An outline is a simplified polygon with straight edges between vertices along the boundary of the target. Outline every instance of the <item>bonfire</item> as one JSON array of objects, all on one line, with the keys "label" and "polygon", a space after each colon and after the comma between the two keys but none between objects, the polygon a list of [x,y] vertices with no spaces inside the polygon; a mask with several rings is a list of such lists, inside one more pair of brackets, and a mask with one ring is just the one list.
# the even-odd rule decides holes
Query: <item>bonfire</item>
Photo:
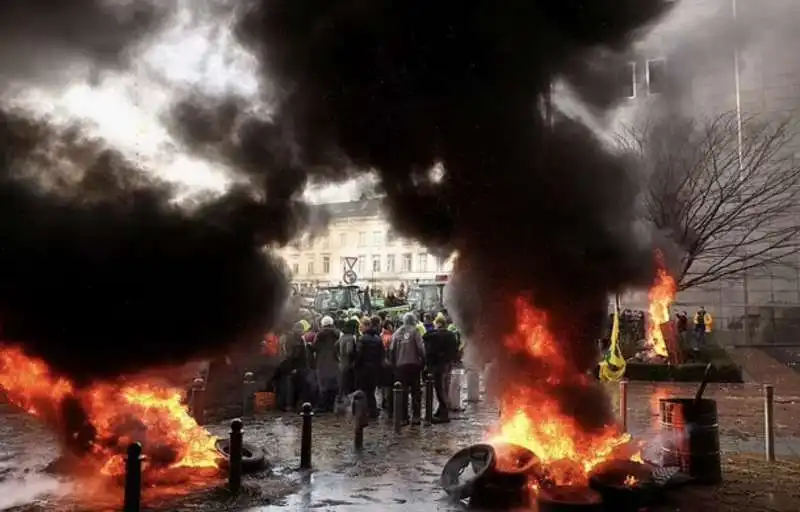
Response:
[{"label": "bonfire", "polygon": [[54,375],[44,361],[29,356],[17,345],[0,345],[0,387],[10,403],[37,417],[60,435],[70,471],[83,475],[89,475],[113,485],[124,474],[126,449],[133,442],[143,443],[143,466],[144,480],[152,487],[159,483],[191,478],[192,474],[215,473],[219,462],[219,452],[215,449],[216,438],[196,423],[183,403],[183,391],[154,383],[145,377],[122,379],[115,382],[100,382],[81,389],[68,379]]},{"label": "bonfire", "polygon": [[[565,387],[588,390],[597,385],[593,379],[578,367],[563,353],[548,325],[547,314],[536,309],[523,299],[516,300],[517,331],[505,339],[505,348],[530,360],[545,371],[533,382],[517,382],[505,388],[500,398],[501,416],[498,430],[489,442],[495,447],[499,467],[514,465],[505,459],[516,451],[507,447],[522,447],[532,452],[550,484],[558,486],[586,486],[593,469],[602,463],[614,459],[640,461],[638,445],[613,422],[599,428],[586,429],[571,415],[564,412],[554,394]],[[540,481],[531,481],[529,487],[534,493],[538,492]]]}]

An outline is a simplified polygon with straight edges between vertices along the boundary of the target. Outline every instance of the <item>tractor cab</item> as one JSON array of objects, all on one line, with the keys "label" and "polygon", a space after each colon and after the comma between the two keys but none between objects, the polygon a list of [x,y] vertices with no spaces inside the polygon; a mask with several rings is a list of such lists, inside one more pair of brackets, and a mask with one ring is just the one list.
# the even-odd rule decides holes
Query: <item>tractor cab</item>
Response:
[{"label": "tractor cab", "polygon": [[437,275],[433,281],[421,282],[417,283],[415,287],[410,290],[408,296],[408,301],[414,310],[429,313],[437,313],[443,309],[444,289],[448,280],[447,274]]},{"label": "tractor cab", "polygon": [[363,300],[361,291],[358,286],[352,285],[342,285],[338,286],[319,287],[314,300],[314,308],[318,313],[325,314],[330,314],[339,312],[346,313],[361,313],[363,310]]}]

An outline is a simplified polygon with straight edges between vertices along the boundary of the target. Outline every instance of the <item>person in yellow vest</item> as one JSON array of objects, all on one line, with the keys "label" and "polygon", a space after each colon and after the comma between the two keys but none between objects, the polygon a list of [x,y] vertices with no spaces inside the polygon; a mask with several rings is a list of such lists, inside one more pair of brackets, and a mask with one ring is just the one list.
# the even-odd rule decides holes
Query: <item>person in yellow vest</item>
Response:
[{"label": "person in yellow vest", "polygon": [[705,341],[706,335],[712,332],[713,319],[711,315],[701,306],[695,314],[693,319],[695,336],[694,337],[693,351],[698,351]]}]

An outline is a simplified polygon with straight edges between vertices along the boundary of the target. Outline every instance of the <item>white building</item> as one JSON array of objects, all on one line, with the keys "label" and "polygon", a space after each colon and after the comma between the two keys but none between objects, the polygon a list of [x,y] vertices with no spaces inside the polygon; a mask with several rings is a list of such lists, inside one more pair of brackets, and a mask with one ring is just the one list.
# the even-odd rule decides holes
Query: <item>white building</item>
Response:
[{"label": "white building", "polygon": [[319,205],[329,211],[330,219],[326,232],[314,237],[307,235],[281,251],[282,256],[286,259],[294,281],[299,283],[326,284],[337,284],[343,281],[343,275],[347,269],[346,258],[355,258],[352,269],[357,275],[359,284],[371,284],[380,288],[397,287],[401,283],[408,283],[418,280],[433,280],[435,275],[452,272],[452,260],[438,257],[432,254],[424,247],[415,242],[397,237],[391,229],[380,208],[380,199],[367,199],[358,201]]}]

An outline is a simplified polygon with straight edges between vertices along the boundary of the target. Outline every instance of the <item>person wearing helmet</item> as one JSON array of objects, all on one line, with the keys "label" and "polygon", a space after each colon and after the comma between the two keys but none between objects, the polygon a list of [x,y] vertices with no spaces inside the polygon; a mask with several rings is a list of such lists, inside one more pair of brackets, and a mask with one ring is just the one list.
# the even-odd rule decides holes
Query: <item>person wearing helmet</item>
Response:
[{"label": "person wearing helmet", "polygon": [[320,321],[320,330],[314,337],[313,347],[316,363],[317,380],[319,384],[319,391],[318,412],[333,412],[336,398],[339,390],[338,380],[337,342],[340,336],[339,331],[335,329],[333,319],[329,316],[324,316]]}]

